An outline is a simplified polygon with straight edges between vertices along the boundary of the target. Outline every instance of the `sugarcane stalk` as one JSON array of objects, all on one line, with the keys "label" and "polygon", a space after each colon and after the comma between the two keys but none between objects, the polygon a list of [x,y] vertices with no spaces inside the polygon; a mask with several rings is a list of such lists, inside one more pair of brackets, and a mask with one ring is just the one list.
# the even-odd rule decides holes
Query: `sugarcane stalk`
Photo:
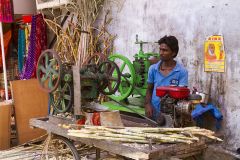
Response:
[{"label": "sugarcane stalk", "polygon": [[165,132],[177,132],[192,131],[199,131],[199,129],[194,127],[195,128],[191,127],[193,128],[127,128],[125,129],[132,131],[130,130],[135,131],[139,131],[149,133],[153,132],[154,134],[154,132],[158,133]]},{"label": "sugarcane stalk", "polygon": [[[132,132],[128,132],[121,130],[117,130],[106,128],[100,128],[102,129],[107,132],[105,133],[98,133],[98,130],[93,131],[89,131],[81,130],[78,132],[74,131],[70,131],[71,133],[76,132],[74,133],[85,134],[94,134],[104,136],[111,136],[109,135],[116,137],[126,137],[136,139],[153,139],[157,141],[161,141],[163,140],[169,142],[180,142],[189,144],[193,142],[190,140],[196,140],[192,138],[185,138],[185,140],[183,136],[178,136],[172,137],[164,135],[156,134],[149,134],[143,133],[141,134]],[[106,133],[108,132],[113,132],[111,133]],[[114,133],[116,134],[111,134]]]},{"label": "sugarcane stalk", "polygon": [[108,137],[123,138],[131,139],[138,140],[146,140],[146,138],[145,137],[135,136],[128,135],[116,134],[110,133],[104,132],[106,133],[98,133],[95,135],[99,136]]},{"label": "sugarcane stalk", "polygon": [[212,135],[200,132],[192,132],[193,135],[198,135],[202,136],[215,140],[222,142],[223,140],[219,138]]},{"label": "sugarcane stalk", "polygon": [[[187,143],[189,144],[194,142],[195,141],[199,141],[199,138],[194,135],[197,135],[204,136],[215,140],[222,141],[222,140],[214,136],[213,135],[214,132],[206,130],[207,129],[201,129],[197,127],[179,128],[152,128],[128,127],[124,127],[120,129],[106,128],[108,127],[98,126],[82,126],[84,127],[80,130],[69,130],[70,133],[77,133],[82,134],[80,133],[91,134],[95,134],[95,136],[99,135],[100,136],[119,137],[123,137],[131,139],[152,139],[156,142],[160,141],[163,142],[176,142]],[[161,131],[160,133],[158,132]]]},{"label": "sugarcane stalk", "polygon": [[163,137],[175,138],[185,140],[195,141],[199,141],[199,138],[194,136],[195,137],[188,137],[184,135],[180,134],[167,135],[161,134],[150,134],[153,135]]},{"label": "sugarcane stalk", "polygon": [[142,140],[134,139],[135,140],[131,139],[123,138],[107,137],[97,136],[86,134],[70,133],[67,134],[70,136],[72,136],[82,138],[96,139],[99,140],[106,140],[120,142],[124,142],[139,143],[148,143],[150,142],[146,140]]}]

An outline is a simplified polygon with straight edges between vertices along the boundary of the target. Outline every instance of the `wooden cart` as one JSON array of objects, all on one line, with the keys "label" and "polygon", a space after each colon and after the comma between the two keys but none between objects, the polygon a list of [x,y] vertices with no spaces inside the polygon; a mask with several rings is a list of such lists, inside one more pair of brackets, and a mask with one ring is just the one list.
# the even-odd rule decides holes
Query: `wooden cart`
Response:
[{"label": "wooden cart", "polygon": [[[30,126],[40,128],[46,130],[50,133],[56,135],[61,138],[63,138],[69,145],[74,141],[80,142],[87,145],[96,147],[96,156],[98,160],[100,157],[100,150],[108,151],[108,152],[119,155],[129,158],[138,160],[153,159],[167,159],[175,157],[176,158],[184,158],[192,156],[200,155],[207,146],[204,141],[200,141],[193,144],[161,144],[155,145],[157,144],[134,144],[115,142],[103,140],[95,140],[87,138],[81,138],[69,136],[67,134],[67,129],[58,126],[58,124],[64,121],[62,119],[49,117],[43,118],[34,118],[30,120]],[[72,150],[75,150],[73,145],[70,145]],[[79,157],[77,156],[74,158],[76,159]],[[69,123],[68,121],[63,123]],[[124,122],[129,121],[128,119]],[[129,122],[132,123],[137,123],[135,122]]]}]

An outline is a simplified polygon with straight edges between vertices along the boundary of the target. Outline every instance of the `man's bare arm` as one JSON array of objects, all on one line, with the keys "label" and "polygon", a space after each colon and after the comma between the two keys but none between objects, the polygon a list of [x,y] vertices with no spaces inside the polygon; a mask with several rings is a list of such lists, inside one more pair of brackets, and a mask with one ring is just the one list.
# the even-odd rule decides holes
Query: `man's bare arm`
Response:
[{"label": "man's bare arm", "polygon": [[145,104],[145,108],[146,116],[151,117],[152,117],[153,113],[153,107],[151,103],[152,96],[154,85],[149,83],[148,84],[146,93]]}]

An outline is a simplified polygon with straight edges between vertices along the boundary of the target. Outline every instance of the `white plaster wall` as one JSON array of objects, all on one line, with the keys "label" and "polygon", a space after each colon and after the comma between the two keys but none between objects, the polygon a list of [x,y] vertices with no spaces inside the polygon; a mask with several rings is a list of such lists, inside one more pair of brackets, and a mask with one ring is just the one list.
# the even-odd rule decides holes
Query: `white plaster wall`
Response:
[{"label": "white plaster wall", "polygon": [[[115,52],[123,54],[132,60],[132,56],[137,52],[138,46],[134,44],[135,40],[135,35],[138,34],[141,40],[154,42],[164,35],[175,35],[179,41],[180,51],[177,59],[185,65],[189,72],[189,87],[195,86],[203,89],[203,91],[210,93],[212,102],[216,105],[220,107],[224,115],[224,132],[226,136],[226,146],[231,149],[235,149],[240,147],[240,94],[240,81],[240,62],[240,4],[240,0],[119,0],[106,3],[105,8],[111,8],[113,19],[112,23],[108,28],[110,33],[118,35],[114,43],[115,48]],[[226,55],[226,73],[205,73],[203,62],[203,44],[206,37],[214,34],[223,34],[224,38]],[[145,47],[145,51],[153,51],[158,52],[158,44],[151,44]]]}]

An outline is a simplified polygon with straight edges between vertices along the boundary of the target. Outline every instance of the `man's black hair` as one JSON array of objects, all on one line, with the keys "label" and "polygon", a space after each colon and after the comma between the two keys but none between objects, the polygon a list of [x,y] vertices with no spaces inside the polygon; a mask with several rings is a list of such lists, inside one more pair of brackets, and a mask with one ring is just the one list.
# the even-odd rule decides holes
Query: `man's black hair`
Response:
[{"label": "man's black hair", "polygon": [[172,51],[176,53],[176,56],[175,54],[174,59],[177,55],[179,50],[178,41],[175,36],[165,36],[161,38],[158,42],[159,45],[165,43]]}]

